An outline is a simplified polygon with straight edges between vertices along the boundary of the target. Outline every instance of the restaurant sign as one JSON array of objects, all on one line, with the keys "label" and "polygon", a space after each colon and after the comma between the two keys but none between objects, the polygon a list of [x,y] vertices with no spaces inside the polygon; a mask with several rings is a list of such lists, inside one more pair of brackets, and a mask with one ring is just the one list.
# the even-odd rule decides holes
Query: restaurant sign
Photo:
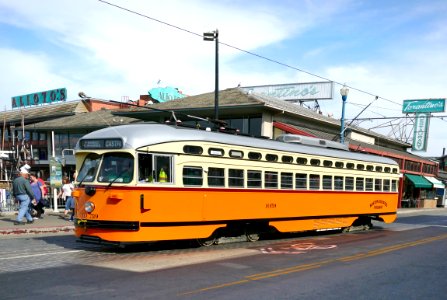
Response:
[{"label": "restaurant sign", "polygon": [[427,150],[427,146],[429,126],[430,114],[428,113],[417,113],[416,116],[414,128],[413,139],[412,151],[425,151]]},{"label": "restaurant sign", "polygon": [[252,93],[257,94],[264,95],[282,100],[294,102],[297,101],[306,101],[326,99],[332,99],[333,82],[312,82],[308,83],[299,83],[285,84],[271,85],[255,86],[241,87],[241,89],[248,93]]},{"label": "restaurant sign", "polygon": [[12,97],[12,109],[26,106],[30,106],[49,103],[64,101],[67,99],[67,92],[66,88],[62,88],[58,89],[40,92],[24,95]]},{"label": "restaurant sign", "polygon": [[405,100],[404,99],[402,112],[405,113],[425,113],[444,112],[445,110],[445,98],[441,98],[439,99],[419,99],[409,100]]}]

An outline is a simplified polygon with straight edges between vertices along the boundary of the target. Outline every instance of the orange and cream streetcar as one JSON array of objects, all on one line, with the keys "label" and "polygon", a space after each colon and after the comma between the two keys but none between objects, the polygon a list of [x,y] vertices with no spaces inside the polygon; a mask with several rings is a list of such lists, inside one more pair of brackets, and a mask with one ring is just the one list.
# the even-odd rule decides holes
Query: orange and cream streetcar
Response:
[{"label": "orange and cream streetcar", "polygon": [[83,242],[122,244],[167,240],[198,239],[202,245],[211,245],[219,237],[246,234],[248,241],[256,241],[261,233],[274,230],[281,232],[295,232],[313,230],[343,229],[352,226],[370,226],[372,219],[389,223],[395,221],[397,208],[399,171],[396,161],[383,157],[349,152],[346,146],[335,142],[293,135],[284,135],[275,140],[270,140],[155,123],[141,123],[106,128],[88,134],[79,140],[76,148],[77,188],[73,194],[76,204],[75,234]]}]

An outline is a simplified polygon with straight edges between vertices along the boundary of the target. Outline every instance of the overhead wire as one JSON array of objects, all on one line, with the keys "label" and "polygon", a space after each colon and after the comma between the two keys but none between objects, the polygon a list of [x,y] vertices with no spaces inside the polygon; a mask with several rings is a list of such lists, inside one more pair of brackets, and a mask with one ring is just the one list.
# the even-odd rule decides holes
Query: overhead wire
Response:
[{"label": "overhead wire", "polygon": [[[311,72],[279,61],[275,59],[269,58],[251,51],[240,48],[221,41],[217,41],[220,44],[228,47],[262,59],[297,71],[313,76],[326,81],[335,83],[339,85],[345,86],[349,88],[358,92],[372,96],[377,97],[388,102],[401,106],[401,103],[382,97],[376,95],[367,91],[348,85],[344,83],[338,82],[317,74]],[[197,33],[179,26],[177,26],[150,16],[121,6],[104,0],[97,0],[100,2],[108,5],[128,12],[139,16],[159,23],[193,35],[203,38],[203,34]]]}]

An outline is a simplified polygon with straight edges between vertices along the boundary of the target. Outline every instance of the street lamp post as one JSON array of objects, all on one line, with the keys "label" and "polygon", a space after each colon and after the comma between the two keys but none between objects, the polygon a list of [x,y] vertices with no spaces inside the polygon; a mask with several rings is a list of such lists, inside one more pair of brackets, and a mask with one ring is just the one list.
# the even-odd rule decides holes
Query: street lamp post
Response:
[{"label": "street lamp post", "polygon": [[345,118],[345,106],[347,98],[349,91],[345,84],[340,90],[340,93],[342,97],[342,113],[341,120],[340,137],[340,141],[343,145],[344,143],[344,138],[345,130],[344,126]]},{"label": "street lamp post", "polygon": [[215,120],[218,120],[218,106],[219,98],[218,100],[219,82],[219,74],[218,53],[218,30],[216,29],[215,31],[209,32],[205,32],[203,35],[203,39],[206,41],[215,41],[215,106],[214,110],[215,116]]}]

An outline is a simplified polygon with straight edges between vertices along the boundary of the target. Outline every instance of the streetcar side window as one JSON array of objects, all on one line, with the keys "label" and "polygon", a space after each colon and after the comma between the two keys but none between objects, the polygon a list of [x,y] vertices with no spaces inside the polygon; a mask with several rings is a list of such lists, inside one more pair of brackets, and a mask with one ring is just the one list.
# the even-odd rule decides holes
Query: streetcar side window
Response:
[{"label": "streetcar side window", "polygon": [[343,176],[334,176],[334,189],[337,190],[343,190],[344,188],[344,181]]},{"label": "streetcar side window", "polygon": [[383,182],[383,191],[385,192],[389,192],[390,190],[390,180],[388,179],[384,179]]},{"label": "streetcar side window", "polygon": [[265,184],[265,188],[274,188],[274,189],[278,188],[278,174],[279,173],[275,172],[266,171],[264,175]]},{"label": "streetcar side window", "polygon": [[281,173],[281,189],[293,189],[293,173],[287,173],[283,172],[285,173]]},{"label": "streetcar side window", "polygon": [[244,187],[244,170],[240,169],[229,169],[228,186],[231,187]]},{"label": "streetcar side window", "polygon": [[375,179],[375,191],[382,191],[382,180],[380,179]]},{"label": "streetcar side window", "polygon": [[320,189],[320,175],[314,174],[310,174],[309,177],[309,189],[316,190]]},{"label": "streetcar side window", "polygon": [[225,185],[225,173],[223,168],[211,168],[211,166],[208,170],[208,186],[219,187],[224,187]]},{"label": "streetcar side window", "polygon": [[185,166],[183,169],[183,184],[186,186],[202,186],[203,182],[203,171],[201,167],[193,167]]},{"label": "streetcar side window", "polygon": [[295,183],[296,189],[302,189],[306,190],[307,188],[307,174],[306,174],[299,173],[295,174]]},{"label": "streetcar side window", "polygon": [[359,191],[364,191],[364,178],[360,177],[357,177],[356,180],[356,190]]},{"label": "streetcar side window", "polygon": [[326,190],[332,190],[333,183],[332,182],[332,176],[330,175],[323,175],[323,189]]},{"label": "streetcar side window", "polygon": [[354,190],[354,178],[352,177],[345,177],[345,190],[350,190],[350,191]]},{"label": "streetcar side window", "polygon": [[143,182],[151,183],[155,182],[160,183],[170,183],[173,181],[172,162],[172,156],[165,155],[161,155],[145,153],[138,153],[138,179],[140,183],[145,183]]},{"label": "streetcar side window", "polygon": [[365,181],[365,190],[368,191],[373,191],[373,179],[371,178],[366,178]]},{"label": "streetcar side window", "polygon": [[397,190],[397,180],[392,180],[391,190],[392,192],[396,192]]},{"label": "streetcar side window", "polygon": [[252,170],[248,170],[247,173],[247,187],[250,188],[261,188],[262,186],[262,172],[260,171]]},{"label": "streetcar side window", "polygon": [[139,182],[153,182],[154,178],[153,163],[153,156],[150,154],[145,154],[139,153],[138,156],[138,178]]}]

